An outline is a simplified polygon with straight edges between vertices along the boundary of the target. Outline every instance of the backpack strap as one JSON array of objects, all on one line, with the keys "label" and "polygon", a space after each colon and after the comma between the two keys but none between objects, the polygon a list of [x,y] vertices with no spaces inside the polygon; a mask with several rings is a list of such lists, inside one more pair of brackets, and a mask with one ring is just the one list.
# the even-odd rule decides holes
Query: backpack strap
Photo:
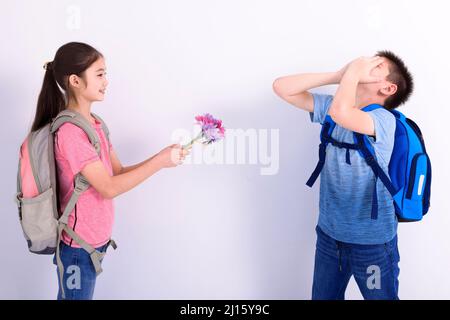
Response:
[{"label": "backpack strap", "polygon": [[108,154],[110,150],[109,146],[110,140],[110,133],[108,128],[106,124],[102,119],[101,117],[96,114],[92,113],[91,114],[95,119],[101,123],[103,132],[105,133],[108,143]]},{"label": "backpack strap", "polygon": [[378,210],[377,187],[377,181],[379,177],[393,198],[396,193],[397,193],[390,179],[384,171],[377,162],[376,157],[374,150],[370,144],[368,140],[367,136],[358,133],[354,133],[355,138],[360,146],[360,148],[358,151],[372,170],[375,176],[375,185],[373,195],[372,204],[372,208],[371,219],[377,219],[378,215]]},{"label": "backpack strap", "polygon": [[60,285],[63,300],[65,297],[65,293],[63,280],[64,278],[64,266],[61,259],[60,252],[60,243],[63,231],[64,231],[81,246],[84,250],[88,252],[96,272],[97,277],[103,270],[101,267],[101,262],[105,255],[109,246],[112,246],[115,251],[117,246],[114,240],[110,239],[104,252],[100,252],[90,245],[79,236],[74,230],[63,223],[58,223],[58,237],[56,251],[56,258],[59,275]]},{"label": "backpack strap", "polygon": [[[83,192],[89,188],[89,184],[85,178],[81,174],[77,174],[75,178],[75,185],[74,190],[65,208],[63,213],[58,221],[58,236],[56,244],[56,259],[58,268],[60,283],[60,287],[62,291],[62,296],[65,300],[64,282],[63,284],[64,267],[60,255],[60,244],[62,236],[62,232],[65,231],[72,237],[71,233],[75,234],[74,230],[68,227],[68,220],[70,212],[73,210],[79,197]],[[93,251],[88,246],[88,244],[77,236],[81,242],[79,242],[76,240],[79,245],[89,252]]]},{"label": "backpack strap", "polygon": [[[359,145],[358,152],[365,160],[374,173],[375,177],[375,185],[373,193],[372,204],[371,219],[377,219],[378,215],[377,181],[379,177],[388,190],[393,197],[397,193],[389,177],[380,166],[377,161],[375,151],[367,136],[359,133],[354,132],[354,138],[357,145]],[[383,106],[376,104],[372,104],[362,109],[365,112],[369,112],[378,109],[383,108]]]},{"label": "backpack strap", "polygon": [[98,136],[94,129],[91,125],[82,115],[75,111],[71,110],[64,110],[58,114],[53,120],[51,126],[51,133],[54,134],[64,123],[69,122],[77,126],[83,130],[87,135],[91,143],[94,147],[97,153],[100,155],[100,141]]},{"label": "backpack strap", "polygon": [[358,133],[354,133],[357,140],[357,142],[360,146],[359,152],[361,156],[365,159],[366,163],[370,166],[374,173],[376,178],[380,178],[383,183],[393,197],[397,192],[390,179],[384,171],[377,162],[373,147],[371,147],[369,142],[367,136]]},{"label": "backpack strap", "polygon": [[[95,131],[85,118],[80,114],[74,111],[68,110],[64,110],[58,114],[51,124],[51,130],[52,136],[64,123],[69,122],[79,127],[87,134],[90,141],[96,150],[96,151],[100,156],[100,142],[98,136]],[[74,190],[64,211],[59,221],[66,224],[68,223],[68,217],[71,211],[73,210],[78,199],[81,194],[82,193],[89,188],[89,182],[79,172],[75,178],[75,185]]]},{"label": "backpack strap", "polygon": [[[64,267],[60,255],[60,250],[59,245],[61,241],[62,233],[64,231],[86,251],[90,254],[91,260],[98,276],[102,271],[101,262],[106,252],[99,252],[79,236],[75,232],[72,228],[68,227],[68,219],[70,214],[74,208],[81,194],[88,189],[90,185],[86,178],[79,172],[75,177],[75,185],[74,190],[61,216],[58,221],[58,235],[56,253],[56,259],[59,273],[60,285],[62,292],[62,297],[65,298],[64,284],[63,283]],[[80,113],[70,110],[64,110],[57,115],[53,120],[51,126],[51,130],[52,136],[64,123],[69,122],[81,128],[88,136],[89,140],[94,147],[97,153],[100,155],[100,141],[98,135],[87,120]],[[102,127],[109,141],[109,131],[101,118],[93,114],[94,118],[95,118],[102,123]],[[111,245],[115,250],[117,247],[115,241],[111,239],[108,243],[107,249]]]},{"label": "backpack strap", "polygon": [[[360,134],[358,133],[354,133],[354,137],[355,141],[360,147],[358,151],[372,169],[374,173],[376,178],[380,178],[383,183],[386,187],[393,197],[397,192],[394,187],[389,177],[379,165],[376,160],[376,156],[375,151],[367,135]],[[361,109],[366,112],[367,112],[382,108],[384,107],[377,104],[373,104]]]},{"label": "backpack strap", "polygon": [[429,157],[427,157],[427,171],[428,175],[425,186],[424,191],[424,196],[423,211],[425,215],[428,211],[430,206],[430,193],[432,174],[431,163]]},{"label": "backpack strap", "polygon": [[94,113],[91,113],[92,116],[98,121],[102,124],[102,128],[106,135],[109,141],[109,135],[110,133],[108,128],[106,124],[102,119],[101,117]]},{"label": "backpack strap", "polygon": [[[358,133],[354,133],[355,144],[344,143],[334,140],[331,136],[336,124],[328,114],[322,126],[321,136],[321,142],[319,146],[319,161],[314,171],[306,184],[311,188],[320,174],[325,162],[327,144],[330,143],[337,147],[347,149],[346,156],[346,162],[351,165],[349,150],[352,149],[357,150],[375,174],[375,187],[373,195],[371,218],[376,220],[378,216],[377,182],[379,177],[393,197],[397,193],[389,178],[384,172],[377,162],[376,159],[375,152],[367,136]],[[363,108],[362,111],[367,112],[382,108],[383,106],[376,104],[372,104]]]},{"label": "backpack strap", "polygon": [[[89,183],[84,176],[83,177],[80,173],[75,176],[75,187],[71,197],[62,214],[58,221],[58,234],[56,252],[56,258],[58,269],[62,296],[65,300],[65,294],[63,281],[64,271],[64,267],[60,255],[60,244],[62,236],[62,232],[64,231],[86,251],[90,254],[90,257],[95,269],[97,277],[102,271],[101,262],[107,252],[99,252],[79,236],[73,229],[68,226],[68,220],[70,212],[74,209],[76,203],[80,195],[90,187]],[[110,239],[106,249],[111,245],[115,251],[117,246],[114,240]]]},{"label": "backpack strap", "polygon": [[365,112],[368,112],[379,109],[383,109],[384,107],[382,105],[378,104],[371,104],[361,109],[361,110]]},{"label": "backpack strap", "polygon": [[333,131],[336,125],[336,123],[332,120],[331,116],[327,115],[323,124],[322,123],[322,127],[320,136],[321,142],[319,146],[319,160],[313,172],[308,180],[306,184],[307,186],[312,187],[320,174],[323,168],[325,162],[326,156],[326,147],[329,142]]},{"label": "backpack strap", "polygon": [[19,216],[20,221],[22,221],[22,205],[20,199],[20,198],[22,195],[22,187],[21,168],[21,163],[20,159],[18,164],[17,181],[17,192],[14,197],[14,201],[16,202],[18,208]]}]

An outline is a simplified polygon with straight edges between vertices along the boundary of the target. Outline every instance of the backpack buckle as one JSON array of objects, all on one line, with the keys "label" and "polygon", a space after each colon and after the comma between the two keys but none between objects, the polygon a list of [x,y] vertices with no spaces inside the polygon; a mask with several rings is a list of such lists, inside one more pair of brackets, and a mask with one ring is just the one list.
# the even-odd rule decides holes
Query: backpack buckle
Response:
[{"label": "backpack buckle", "polygon": [[374,157],[371,155],[370,155],[365,158],[368,164],[370,165],[375,163],[376,162]]},{"label": "backpack buckle", "polygon": [[81,194],[82,193],[88,189],[90,185],[88,181],[85,177],[80,174],[78,174],[75,179],[75,183],[74,192],[75,193]]},{"label": "backpack buckle", "polygon": [[85,191],[84,186],[76,184],[74,189],[74,193],[78,193],[79,194],[83,193]]}]

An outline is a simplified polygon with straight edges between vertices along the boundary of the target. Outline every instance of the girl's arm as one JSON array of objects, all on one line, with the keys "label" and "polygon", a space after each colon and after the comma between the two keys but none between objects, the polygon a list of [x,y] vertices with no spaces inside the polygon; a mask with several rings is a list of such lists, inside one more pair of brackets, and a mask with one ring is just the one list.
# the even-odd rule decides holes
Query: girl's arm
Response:
[{"label": "girl's arm", "polygon": [[114,176],[128,172],[141,166],[147,162],[148,162],[155,156],[153,156],[146,160],[134,165],[123,167],[117,155],[114,150],[111,150],[111,155],[110,155],[112,167]]},{"label": "girl's arm", "polygon": [[337,72],[325,73],[313,73],[299,74],[282,77],[276,79],[273,84],[273,89],[277,95],[291,104],[306,111],[310,112],[314,112],[314,103],[312,95],[307,90],[317,87],[333,84],[338,84],[341,80],[345,68]]},{"label": "girl's arm", "polygon": [[82,175],[86,178],[92,187],[101,194],[104,198],[111,199],[119,195],[132,189],[157,172],[164,168],[174,167],[180,164],[182,159],[188,154],[188,151],[183,149],[178,145],[173,145],[164,149],[154,156],[145,161],[138,166],[118,175],[110,176],[103,163],[99,160],[86,165],[81,171]]}]

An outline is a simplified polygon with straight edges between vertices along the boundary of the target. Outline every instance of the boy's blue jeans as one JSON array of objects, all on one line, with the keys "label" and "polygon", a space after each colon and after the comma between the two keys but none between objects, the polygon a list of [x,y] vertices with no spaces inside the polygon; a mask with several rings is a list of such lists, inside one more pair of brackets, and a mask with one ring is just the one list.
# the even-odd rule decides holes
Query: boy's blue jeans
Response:
[{"label": "boy's blue jeans", "polygon": [[367,245],[351,244],[338,241],[325,234],[318,226],[316,227],[317,237],[313,285],[312,292],[312,300],[345,300],[345,291],[351,277],[353,275],[364,299],[398,300],[398,293],[399,281],[398,283],[399,270],[398,263],[400,260],[397,244],[397,236],[389,242],[378,245]]},{"label": "boy's blue jeans", "polygon": [[[96,281],[96,272],[88,252],[81,248],[70,247],[61,241],[60,244],[60,249],[61,259],[64,266],[64,271],[63,282],[66,300],[92,300]],[[61,284],[59,278],[59,273],[57,267],[57,274],[59,287],[57,299],[62,300]],[[109,244],[103,246],[95,249],[101,252],[105,252]],[[53,260],[53,262],[56,266],[56,255]]]}]

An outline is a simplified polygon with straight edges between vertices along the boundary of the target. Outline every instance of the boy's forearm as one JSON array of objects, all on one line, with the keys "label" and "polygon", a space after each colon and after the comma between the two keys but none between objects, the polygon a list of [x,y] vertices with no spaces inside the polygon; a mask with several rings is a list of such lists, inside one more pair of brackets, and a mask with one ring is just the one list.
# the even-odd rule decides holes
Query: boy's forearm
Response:
[{"label": "boy's forearm", "polygon": [[342,77],[340,84],[337,90],[332,103],[330,107],[329,114],[331,115],[335,115],[348,109],[355,107],[356,101],[356,95],[357,87],[359,80],[358,76],[350,72],[346,72]]},{"label": "boy's forearm", "polygon": [[308,90],[314,88],[326,85],[337,84],[341,81],[341,74],[338,72],[331,72],[327,73],[309,73],[292,75],[279,78],[274,82],[277,88],[276,90],[284,95],[295,95]]}]

